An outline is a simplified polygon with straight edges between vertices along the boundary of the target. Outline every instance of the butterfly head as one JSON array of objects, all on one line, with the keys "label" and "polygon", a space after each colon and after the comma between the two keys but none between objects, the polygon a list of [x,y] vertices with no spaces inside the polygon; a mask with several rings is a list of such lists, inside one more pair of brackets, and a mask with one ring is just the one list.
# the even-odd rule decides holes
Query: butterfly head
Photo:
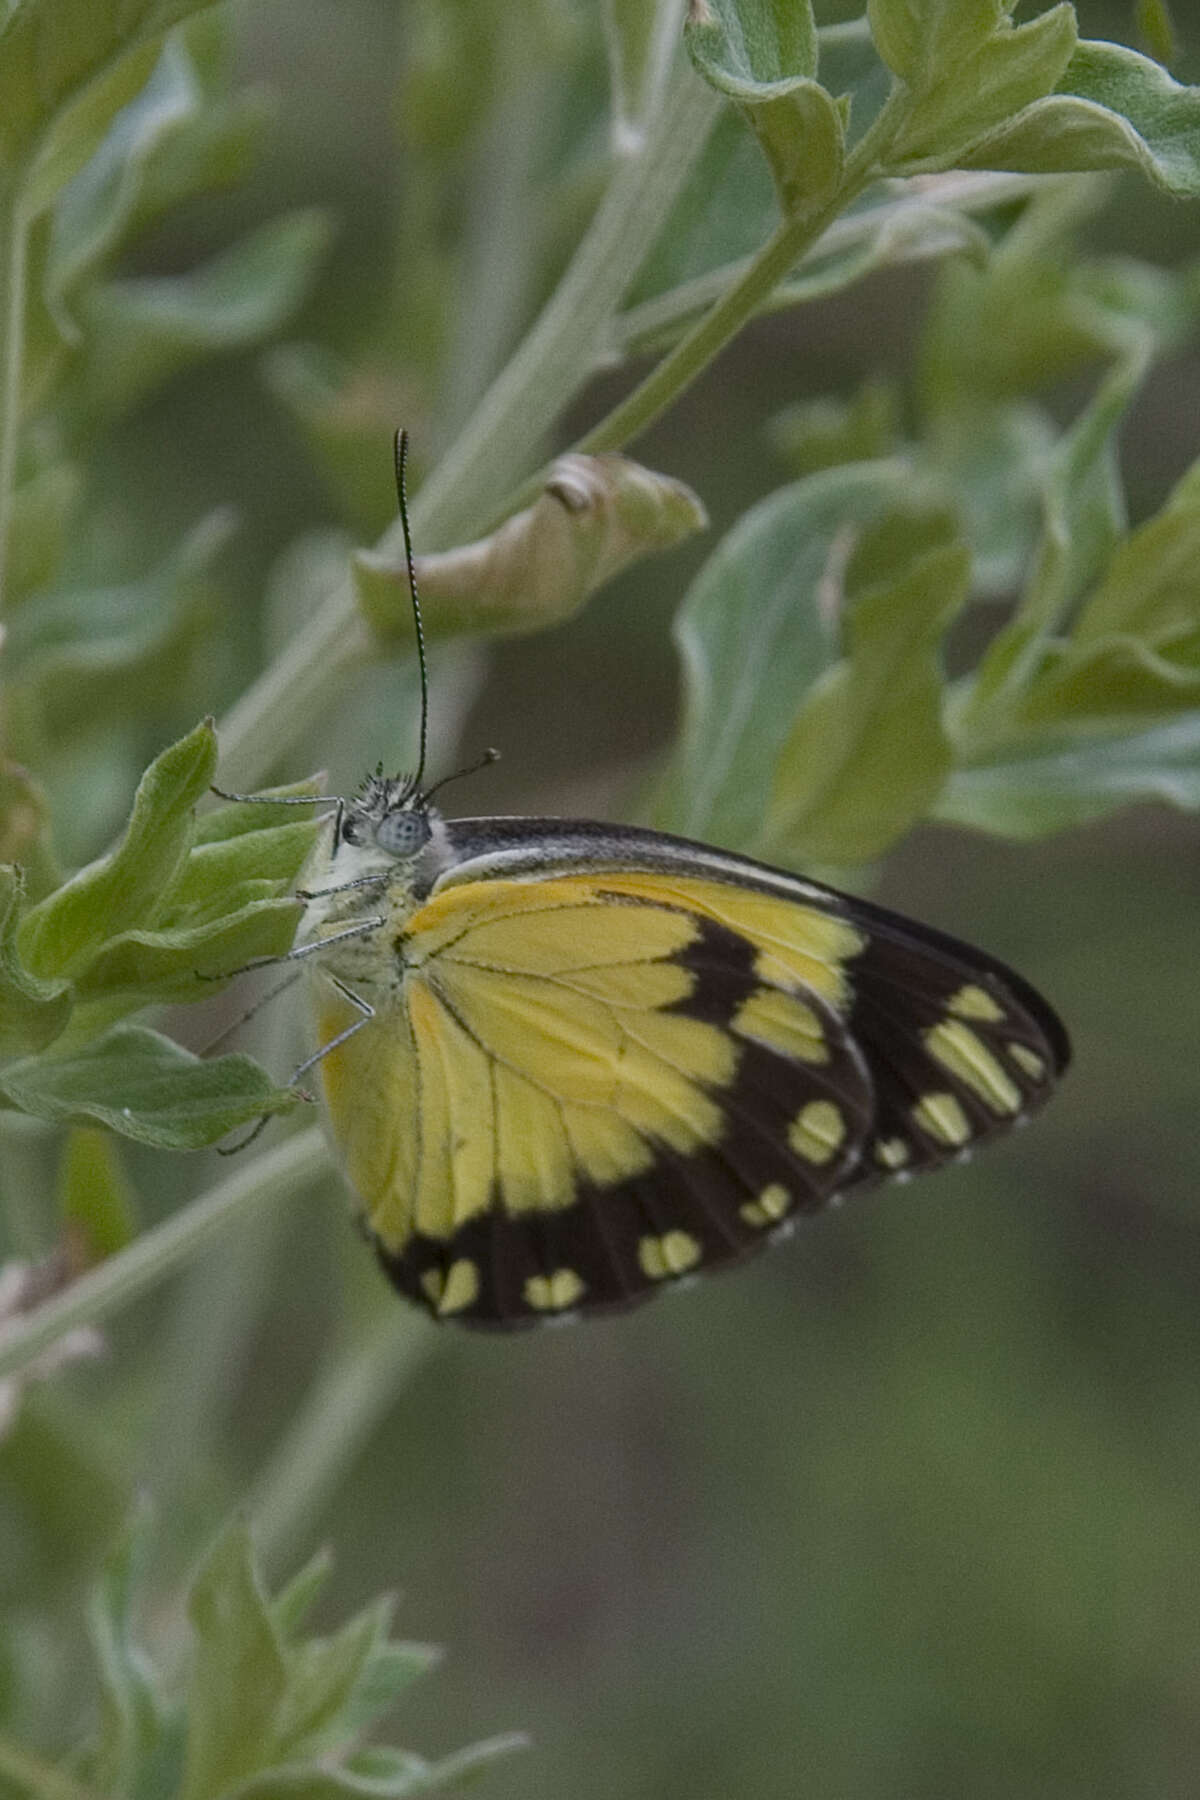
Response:
[{"label": "butterfly head", "polygon": [[413,777],[404,775],[386,777],[378,769],[375,774],[367,776],[357,794],[343,805],[337,825],[334,855],[345,845],[365,852],[378,851],[386,858],[400,862],[416,857],[425,849],[433,834],[436,811]]}]

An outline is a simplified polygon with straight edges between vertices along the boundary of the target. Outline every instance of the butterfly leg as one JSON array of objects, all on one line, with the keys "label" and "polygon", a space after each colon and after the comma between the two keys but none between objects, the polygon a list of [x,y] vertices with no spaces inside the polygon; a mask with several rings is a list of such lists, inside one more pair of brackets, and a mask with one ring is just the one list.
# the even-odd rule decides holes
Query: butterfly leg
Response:
[{"label": "butterfly leg", "polygon": [[301,971],[292,971],[281,981],[270,988],[262,995],[239,1017],[233,1021],[203,1047],[199,1054],[203,1057],[207,1057],[256,1016],[266,1006],[300,979]]},{"label": "butterfly leg", "polygon": [[[358,1009],[362,1016],[295,1068],[288,1082],[289,1088],[297,1086],[300,1077],[332,1051],[340,1046],[372,1020],[375,1016],[375,1009],[335,976],[329,979],[350,1003]],[[255,1141],[268,1122],[271,1114],[263,1114],[248,1134],[232,1145],[218,1147],[218,1154],[227,1156],[239,1153]]]},{"label": "butterfly leg", "polygon": [[316,890],[296,889],[293,898],[306,901],[322,898],[357,889],[386,886],[389,879],[388,872],[377,872],[347,882]]},{"label": "butterfly leg", "polygon": [[294,1070],[288,1085],[294,1086],[300,1077],[358,1032],[376,1016],[374,1007],[335,976],[330,976],[330,980],[347,1001],[360,1011],[361,1017],[337,1034]]},{"label": "butterfly leg", "polygon": [[380,915],[358,921],[346,928],[292,949],[280,956],[268,956],[257,958],[235,969],[222,972],[218,975],[206,975],[196,971],[199,979],[224,980],[261,968],[299,960],[321,951],[330,945],[360,936],[368,935],[382,926],[385,922],[384,916]]}]

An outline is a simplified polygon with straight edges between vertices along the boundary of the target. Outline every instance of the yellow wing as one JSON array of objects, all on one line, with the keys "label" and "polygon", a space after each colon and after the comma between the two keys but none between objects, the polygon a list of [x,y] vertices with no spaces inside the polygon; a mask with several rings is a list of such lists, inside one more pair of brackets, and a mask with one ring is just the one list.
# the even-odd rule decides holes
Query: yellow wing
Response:
[{"label": "yellow wing", "polygon": [[[867,940],[845,913],[732,883],[662,870],[457,881],[416,909],[393,940],[396,965],[389,982],[369,991],[377,1016],[321,1063],[330,1122],[381,1257],[396,1284],[438,1314],[480,1324],[506,1325],[637,1301],[690,1271],[727,1263],[756,1247],[794,1212],[819,1209],[858,1163],[876,1114],[871,1078],[847,1024],[851,996],[848,968]],[[318,972],[321,1041],[354,1022],[351,1006]]]}]

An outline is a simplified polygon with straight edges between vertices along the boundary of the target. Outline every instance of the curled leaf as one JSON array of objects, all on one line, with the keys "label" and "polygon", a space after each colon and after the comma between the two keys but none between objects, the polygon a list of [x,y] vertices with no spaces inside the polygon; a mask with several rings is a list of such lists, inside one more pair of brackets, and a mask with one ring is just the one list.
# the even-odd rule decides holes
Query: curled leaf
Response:
[{"label": "curled leaf", "polygon": [[811,6],[788,0],[708,0],[692,6],[685,35],[698,73],[738,106],[758,139],[773,176],[782,210],[789,215],[822,203],[836,187],[842,169],[844,116],[831,95],[814,79],[817,65],[817,36]]},{"label": "curled leaf", "polygon": [[[471,631],[504,634],[538,630],[568,618],[592,593],[638,557],[669,548],[708,523],[701,501],[683,483],[653,472],[622,456],[569,454],[553,463],[542,496],[530,507],[510,518],[487,538],[451,551],[416,558],[416,570],[431,636]],[[384,639],[411,634],[411,614],[404,563],[364,550],[353,559],[360,603],[373,630]]]},{"label": "curled leaf", "polygon": [[42,1049],[64,1029],[72,1009],[72,998],[62,982],[41,980],[24,967],[16,946],[16,927],[20,911],[23,885],[21,871],[9,866],[0,866],[0,1054],[27,1054]]}]

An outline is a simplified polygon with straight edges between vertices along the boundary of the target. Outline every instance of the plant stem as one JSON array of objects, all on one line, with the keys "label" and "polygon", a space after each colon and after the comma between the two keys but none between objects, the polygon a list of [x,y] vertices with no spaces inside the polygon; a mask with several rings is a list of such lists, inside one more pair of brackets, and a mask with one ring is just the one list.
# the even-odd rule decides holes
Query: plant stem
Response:
[{"label": "plant stem", "polygon": [[19,1371],[69,1330],[101,1322],[183,1264],[234,1219],[245,1216],[247,1210],[294,1193],[298,1183],[309,1181],[326,1172],[327,1160],[322,1132],[315,1126],[293,1136],[195,1200],[83,1276],[34,1311],[18,1317],[0,1333],[0,1377]]},{"label": "plant stem", "polygon": [[[511,484],[511,470],[525,465],[569,399],[591,372],[594,352],[611,317],[658,234],[717,116],[719,98],[687,69],[683,69],[646,145],[619,162],[609,187],[564,276],[526,338],[481,401],[469,428],[435,468],[413,505],[413,525],[426,549],[445,548],[473,531]],[[384,534],[384,550],[400,543],[397,527]]]},{"label": "plant stem", "polygon": [[[885,174],[886,149],[907,103],[906,90],[897,85],[870,128],[847,159],[836,192],[825,205],[784,220],[760,252],[751,259],[734,284],[657,365],[632,393],[571,447],[575,453],[593,454],[622,448],[643,432],[691,385],[768,298],[778,284],[870,182]],[[541,490],[542,480],[537,475],[507,497],[491,524],[533,501]]]},{"label": "plant stem", "polygon": [[360,1450],[406,1378],[438,1342],[436,1327],[397,1307],[389,1294],[377,1320],[349,1346],[341,1348],[321,1375],[260,1480],[248,1507],[256,1542],[267,1565],[281,1570],[298,1554],[305,1533],[339,1485],[346,1468]]},{"label": "plant stem", "polygon": [[[681,69],[645,143],[618,161],[608,189],[563,278],[519,348],[483,398],[468,425],[416,495],[410,509],[413,534],[424,552],[445,548],[475,534],[511,481],[538,454],[542,438],[591,372],[605,328],[670,213],[714,123],[721,102],[689,69]],[[337,694],[339,686],[372,651],[372,641],[359,616],[350,579],[338,585],[283,654],[243,696],[221,725],[222,779],[234,786],[253,788]],[[385,557],[398,553],[398,526],[385,533],[377,547]]]},{"label": "plant stem", "polygon": [[[841,261],[834,266],[843,273],[830,275],[828,288],[818,286],[806,271],[812,262],[824,267],[829,260],[864,251],[880,236],[900,236],[907,218],[928,218],[942,211],[950,222],[1026,197],[1060,178],[986,171],[931,177],[919,183],[903,183],[903,191],[877,205],[836,220],[799,261],[794,280],[782,282],[758,312],[799,304],[848,283]],[[698,314],[717,302],[730,286],[742,278],[753,259],[746,257],[711,270],[623,311],[613,323],[615,346],[625,356],[647,353],[683,332]],[[916,259],[927,254],[918,241],[895,260]],[[856,263],[848,279],[857,280],[860,274]]]},{"label": "plant stem", "polygon": [[759,308],[786,275],[877,175],[880,151],[895,128],[894,94],[848,159],[837,189],[824,206],[784,219],[770,239],[721,298],[653,369],[632,393],[572,447],[579,453],[598,453],[623,447],[639,435],[695,380]]},{"label": "plant stem", "polygon": [[8,549],[15,493],[21,414],[26,299],[27,227],[19,183],[10,178],[0,189],[0,333],[4,334],[0,346],[0,614],[4,609],[7,596]]}]

